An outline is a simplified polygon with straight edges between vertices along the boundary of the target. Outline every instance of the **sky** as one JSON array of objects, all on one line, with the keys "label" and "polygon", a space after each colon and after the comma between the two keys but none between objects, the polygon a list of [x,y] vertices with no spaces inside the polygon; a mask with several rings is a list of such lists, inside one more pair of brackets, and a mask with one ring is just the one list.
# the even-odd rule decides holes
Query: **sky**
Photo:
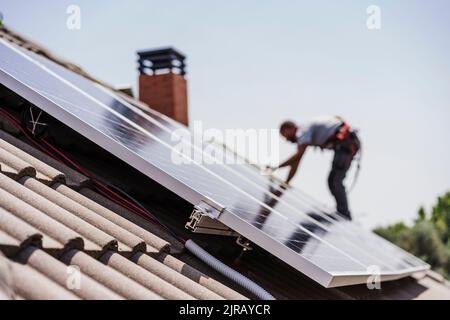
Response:
[{"label": "sky", "polygon": [[[281,120],[290,119],[300,122],[322,115],[341,115],[354,127],[358,129],[363,143],[362,169],[357,185],[350,195],[351,207],[355,221],[367,229],[399,221],[412,222],[420,205],[429,209],[438,196],[450,190],[450,2],[446,0],[387,0],[295,1],[289,0],[170,1],[106,1],[0,0],[0,8],[7,26],[45,46],[58,55],[79,65],[93,75],[113,85],[130,84],[137,91],[137,61],[136,51],[172,45],[186,54],[189,86],[189,112],[191,121],[202,121],[205,128],[277,128]],[[305,155],[299,172],[292,183],[325,203],[334,204],[326,183],[332,157],[331,153],[312,150]],[[367,28],[367,9],[371,4],[381,8],[381,28],[373,31]],[[78,5],[81,11],[80,30],[67,29],[68,5]],[[284,158],[295,152],[295,146],[281,141],[280,151]],[[352,183],[353,170],[346,183]]]}]

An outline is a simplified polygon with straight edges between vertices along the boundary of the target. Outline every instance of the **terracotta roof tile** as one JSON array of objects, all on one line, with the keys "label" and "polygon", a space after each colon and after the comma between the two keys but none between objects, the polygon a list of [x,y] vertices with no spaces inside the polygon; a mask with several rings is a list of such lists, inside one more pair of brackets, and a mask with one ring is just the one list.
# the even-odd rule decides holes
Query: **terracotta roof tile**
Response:
[{"label": "terracotta roof tile", "polygon": [[[78,224],[75,229],[75,224],[72,228],[78,231],[78,227],[83,230],[76,232],[86,233],[86,237],[96,237],[99,242],[95,242],[103,248],[109,248],[113,249],[113,246],[117,247],[117,240],[120,241],[119,250],[125,252],[145,250],[146,248],[145,242],[137,237],[84,207],[47,186],[32,178],[26,177],[20,180],[31,192],[43,199],[48,199],[46,205],[48,210],[51,204],[56,210],[53,212],[55,219],[60,217],[65,220],[76,220]],[[45,212],[51,212],[49,210]]]},{"label": "terracotta roof tile", "polygon": [[170,246],[170,243],[158,237],[114,212],[102,206],[97,203],[63,184],[55,184],[53,188],[66,197],[90,210],[100,216],[117,225],[138,237],[147,243],[147,252],[152,253],[159,253],[159,251],[164,250]]},{"label": "terracotta roof tile", "polygon": [[13,256],[17,254],[19,252],[20,248],[20,242],[16,239],[12,237],[8,234],[0,229],[0,252],[5,252],[3,253],[7,256]]},{"label": "terracotta roof tile", "polygon": [[75,265],[79,267],[81,271],[105,286],[117,293],[128,299],[161,299],[161,297],[138,283],[130,279],[125,275],[109,267],[98,261],[81,251],[77,250],[72,250],[62,255],[61,260],[69,265]]},{"label": "terracotta roof tile", "polygon": [[[15,292],[26,299],[38,299],[42,300],[51,299],[55,300],[62,299],[80,299],[76,295],[66,289],[26,264],[25,265],[9,260],[8,264],[10,265],[11,270],[10,274],[12,287]],[[7,258],[0,256],[0,257],[0,263]]]},{"label": "terracotta roof tile", "polygon": [[417,281],[419,285],[424,287],[429,288],[429,290],[425,290],[415,297],[415,299],[421,299],[444,300],[450,300],[450,287],[447,281],[443,279],[441,281],[437,281],[433,274],[426,273],[428,274],[421,279]]},{"label": "terracotta roof tile", "polygon": [[[101,230],[93,226],[62,208],[61,208],[50,201],[17,182],[13,181],[9,178],[1,174],[0,175],[0,188],[8,192],[49,217],[57,221],[66,227],[76,232],[83,237],[85,243],[91,241],[97,245],[99,250],[105,250],[111,248],[117,248],[117,241],[112,237]],[[35,182],[43,188],[49,188],[31,177],[23,177],[20,181],[24,182],[28,181]],[[95,250],[94,248],[90,248],[87,250]]]},{"label": "terracotta roof tile", "polygon": [[161,254],[158,260],[167,266],[196,282],[212,291],[226,299],[237,300],[247,299],[239,293],[207,275],[192,267],[188,264],[183,262],[176,258],[170,255],[166,254]]},{"label": "terracotta roof tile", "polygon": [[0,149],[0,171],[6,175],[14,179],[18,179],[24,176],[36,176],[36,170],[28,163],[27,163],[13,154],[1,148]]},{"label": "terracotta roof tile", "polygon": [[[58,260],[41,250],[33,246],[29,246],[20,252],[20,254],[14,259],[24,264],[27,264],[47,277],[62,286],[65,287],[71,280],[72,273],[68,271],[67,265]],[[79,273],[80,278],[72,283],[73,288],[72,292],[81,298],[88,299],[123,299],[123,298],[109,289],[82,273]]]},{"label": "terracotta roof tile", "polygon": [[15,298],[14,295],[13,285],[12,281],[11,272],[11,264],[8,259],[5,259],[1,251],[0,254],[0,300],[9,300]]},{"label": "terracotta roof tile", "polygon": [[65,177],[63,173],[53,168],[45,163],[30,155],[11,144],[0,138],[0,149],[1,149],[13,155],[21,160],[26,164],[35,169],[36,173],[36,179],[46,184],[50,185],[58,181],[63,182]]},{"label": "terracotta roof tile", "polygon": [[[9,193],[3,189],[0,188],[0,207],[11,213],[34,227],[44,233],[55,239],[66,247],[71,247],[80,249],[84,249],[85,243],[81,236],[64,225],[31,206],[25,202]],[[97,245],[93,245],[90,249],[94,249]]]},{"label": "terracotta roof tile", "polygon": [[24,247],[28,245],[32,245],[45,248],[48,250],[58,251],[63,249],[64,246],[59,242],[48,236],[29,224],[0,207],[0,229],[12,237],[18,240],[20,244],[20,247]]},{"label": "terracotta roof tile", "polygon": [[20,242],[16,239],[12,237],[8,234],[2,230],[0,230],[0,246],[5,246],[18,247],[20,246]]},{"label": "terracotta roof tile", "polygon": [[194,297],[198,299],[224,299],[222,296],[199,284],[198,282],[194,281],[178,272],[165,265],[159,261],[149,256],[142,253],[137,253],[130,259],[136,263],[143,268],[154,274]]},{"label": "terracotta roof tile", "polygon": [[126,209],[109,200],[92,190],[87,188],[83,188],[78,192],[102,206],[114,212],[125,219],[146,230],[153,234],[150,244],[159,251],[170,251],[172,253],[178,253],[184,250],[184,246],[172,236],[166,232],[162,231],[160,227],[154,225]]},{"label": "terracotta roof tile", "polygon": [[[10,146],[14,146],[18,149],[47,165],[48,167],[55,168],[56,172],[64,174],[65,182],[69,187],[78,188],[88,185],[90,179],[85,176],[70,168],[37,149],[9,134],[4,131],[0,130],[0,139],[4,140],[3,144],[4,146],[6,141]],[[12,147],[7,147],[10,149]],[[50,177],[52,175],[49,173]]]},{"label": "terracotta roof tile", "polygon": [[143,286],[156,293],[160,296],[166,299],[187,300],[195,299],[192,296],[186,293],[150,272],[131,261],[116,253],[108,251],[99,259],[107,265],[120,272],[129,278],[132,279]]},{"label": "terracotta roof tile", "polygon": [[[167,253],[183,251],[183,244],[157,227],[144,220],[136,219],[133,214],[96,195],[84,186],[82,194],[64,184],[66,172],[71,172],[63,165],[53,172],[46,164],[31,157],[30,153],[37,154],[30,146],[23,147],[23,142],[0,132],[0,137],[7,137],[0,144],[2,170],[9,169],[9,176],[0,172],[0,251],[6,253],[9,260],[4,257],[0,260],[0,265],[6,263],[11,271],[9,277],[15,298],[34,299],[161,299],[197,299],[246,298],[181,262]],[[68,266],[79,266],[81,287],[68,289]],[[37,166],[42,175],[45,179],[35,179]],[[7,272],[0,268],[0,280]],[[180,269],[170,267],[165,260],[176,266]],[[16,148],[26,149],[26,155]],[[9,143],[16,143],[14,148]]]}]

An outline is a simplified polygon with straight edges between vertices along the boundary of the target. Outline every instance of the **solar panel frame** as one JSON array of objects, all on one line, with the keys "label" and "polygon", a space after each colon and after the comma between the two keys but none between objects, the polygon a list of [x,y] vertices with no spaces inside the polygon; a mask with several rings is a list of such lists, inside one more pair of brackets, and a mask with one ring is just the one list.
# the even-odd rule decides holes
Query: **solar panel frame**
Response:
[{"label": "solar panel frame", "polygon": [[[64,123],[70,123],[71,127],[99,145],[103,148],[110,151],[124,161],[131,163],[137,169],[164,186],[172,190],[185,199],[195,205],[201,202],[205,202],[217,209],[220,213],[218,220],[278,257],[326,287],[354,284],[365,282],[369,274],[365,272],[348,274],[344,272],[339,273],[335,272],[331,273],[319,267],[310,261],[298,255],[293,255],[291,250],[285,245],[263,233],[260,229],[256,228],[240,218],[235,214],[215,200],[200,193],[147,161],[113,139],[103,134],[99,135],[99,131],[59,106],[54,102],[7,73],[0,68],[0,75],[1,83],[36,105]],[[404,269],[400,272],[383,273],[380,280],[389,280],[396,279],[416,271],[424,270],[428,266],[422,266],[408,270]],[[74,89],[85,95],[84,91],[71,84]],[[20,55],[22,50],[9,45]],[[66,80],[56,75],[59,80],[64,82]]]},{"label": "solar panel frame", "polygon": [[[347,244],[354,248],[352,249],[354,250],[361,251],[366,257],[367,258],[368,257],[373,261],[374,258],[373,253],[369,254],[368,253],[363,251],[360,247],[355,244],[353,239],[347,239],[345,236],[343,240],[347,242]],[[95,94],[96,94],[97,98],[100,99],[99,94],[100,94],[104,93],[99,91],[98,89],[102,90],[106,92],[109,98],[114,97],[114,99],[122,100],[122,99],[116,96],[116,95],[109,91],[98,85],[98,87]],[[70,79],[70,78],[75,76],[79,78],[78,81],[74,81],[79,85],[80,85],[80,80],[83,80],[84,82],[88,82],[88,80],[78,75],[73,74],[73,75],[63,68],[59,68],[59,70],[65,70],[64,72],[66,77],[64,78]],[[162,122],[166,122],[166,125],[168,120],[169,119],[162,120],[161,117],[156,114],[156,112],[148,112],[152,114],[152,117],[158,117],[161,123]],[[156,123],[162,128],[165,128],[170,134],[170,129],[167,128],[157,121],[153,119],[149,119],[152,121]],[[174,129],[183,128],[182,125],[174,125],[173,127]],[[85,88],[85,90],[89,90],[88,89],[92,90],[93,88],[92,84],[89,84],[89,88]],[[45,62],[45,59],[40,57],[41,56],[36,56],[36,58]],[[378,258],[378,263],[383,264],[385,264],[384,261]],[[252,176],[256,178],[261,178],[260,174]],[[320,223],[310,218],[310,220],[319,225]],[[347,233],[347,236],[350,236],[350,238],[354,235]],[[272,194],[269,194],[264,190],[267,196],[268,195],[272,196]],[[235,168],[242,168],[242,166],[235,166]],[[138,112],[143,113],[143,112],[144,111],[139,109]],[[384,256],[383,259],[388,258],[393,258]],[[291,208],[291,209],[296,210],[296,208],[292,207]],[[373,249],[378,250],[378,246]],[[258,187],[258,185],[254,184],[255,187]],[[224,164],[224,168],[228,166]],[[165,140],[163,139],[167,143],[168,139]],[[129,104],[125,102],[123,102],[127,105]],[[326,214],[323,216],[327,218]],[[304,215],[302,211],[301,214],[303,214]],[[325,225],[324,228],[326,228]],[[402,261],[399,262],[402,263]],[[79,87],[82,88],[84,87]],[[330,242],[332,241],[327,241]]]}]

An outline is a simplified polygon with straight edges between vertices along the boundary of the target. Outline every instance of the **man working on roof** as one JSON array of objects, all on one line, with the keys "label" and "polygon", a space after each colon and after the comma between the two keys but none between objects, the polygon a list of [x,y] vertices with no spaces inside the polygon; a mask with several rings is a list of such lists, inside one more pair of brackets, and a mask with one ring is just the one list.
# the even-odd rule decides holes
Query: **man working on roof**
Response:
[{"label": "man working on roof", "polygon": [[311,146],[334,150],[334,157],[330,174],[329,173],[328,184],[329,188],[336,201],[337,207],[337,211],[344,217],[351,220],[351,214],[348,207],[347,195],[343,181],[354,157],[360,148],[360,142],[355,132],[339,117],[329,117],[315,120],[304,126],[297,126],[293,121],[286,121],[281,124],[280,133],[287,140],[293,143],[297,144],[297,152],[287,160],[281,163],[278,167],[272,168],[274,170],[287,166],[291,166],[286,182],[288,184],[296,173],[303,155],[308,147]]}]

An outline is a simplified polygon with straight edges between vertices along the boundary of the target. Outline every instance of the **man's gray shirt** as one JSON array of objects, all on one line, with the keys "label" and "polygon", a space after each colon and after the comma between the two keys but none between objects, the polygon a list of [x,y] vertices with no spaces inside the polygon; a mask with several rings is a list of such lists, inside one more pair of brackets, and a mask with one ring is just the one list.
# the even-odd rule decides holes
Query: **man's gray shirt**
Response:
[{"label": "man's gray shirt", "polygon": [[309,145],[321,147],[323,148],[328,146],[325,145],[328,139],[336,133],[338,129],[343,123],[342,119],[335,117],[321,117],[323,118],[318,118],[308,123],[299,126],[298,133],[297,143],[300,145],[304,144]]}]

